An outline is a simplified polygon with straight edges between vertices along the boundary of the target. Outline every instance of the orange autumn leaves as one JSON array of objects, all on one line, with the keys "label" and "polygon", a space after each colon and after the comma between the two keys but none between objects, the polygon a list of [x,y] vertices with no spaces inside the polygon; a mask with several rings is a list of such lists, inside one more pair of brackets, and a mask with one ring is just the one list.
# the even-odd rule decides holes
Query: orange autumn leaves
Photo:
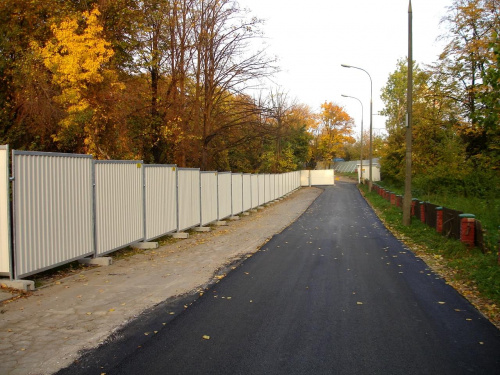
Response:
[{"label": "orange autumn leaves", "polygon": [[331,161],[335,157],[345,157],[345,145],[355,143],[355,139],[353,135],[354,120],[343,110],[345,109],[331,102],[326,102],[321,105],[321,111],[318,117],[318,122],[310,129],[314,137],[313,144],[311,148],[312,155],[315,160]]}]

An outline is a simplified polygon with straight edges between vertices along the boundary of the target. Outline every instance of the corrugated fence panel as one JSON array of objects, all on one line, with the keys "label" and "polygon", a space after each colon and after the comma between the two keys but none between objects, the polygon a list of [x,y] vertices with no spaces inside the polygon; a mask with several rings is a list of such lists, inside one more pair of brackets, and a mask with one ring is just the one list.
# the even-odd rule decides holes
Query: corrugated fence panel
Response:
[{"label": "corrugated fence panel", "polygon": [[259,203],[259,182],[258,175],[251,175],[251,199],[252,205],[251,203],[251,208],[255,208],[258,207]]},{"label": "corrugated fence panel", "polygon": [[181,231],[196,226],[200,224],[200,169],[188,169],[178,168],[178,207],[179,221],[178,230]]},{"label": "corrugated fence panel", "polygon": [[310,171],[311,175],[311,185],[334,185],[334,171],[335,170],[332,169],[328,170],[312,170]]},{"label": "corrugated fence panel", "polygon": [[15,239],[14,259],[15,277],[19,278],[94,254],[93,228],[92,221],[93,212],[92,197],[92,159],[90,155],[80,155],[13,151],[13,166],[15,181],[14,185]]},{"label": "corrugated fence panel", "polygon": [[243,196],[242,209],[243,211],[247,211],[251,209],[252,208],[252,204],[251,183],[251,175],[249,174],[245,174],[242,176],[243,182],[242,180],[243,186]]},{"label": "corrugated fence panel", "polygon": [[242,187],[243,179],[241,173],[233,173],[232,176],[232,215],[236,215],[242,212],[242,208],[243,202],[242,204],[243,185]]},{"label": "corrugated fence panel", "polygon": [[102,255],[119,249],[144,239],[144,217],[143,213],[144,199],[142,161],[95,161],[95,203],[96,251],[97,255]]},{"label": "corrugated fence panel", "polygon": [[279,182],[278,187],[279,185],[279,191],[278,193],[279,197],[282,197],[286,194],[284,193],[285,187],[284,189],[285,174],[281,174],[277,177],[279,177]]},{"label": "corrugated fence panel", "polygon": [[300,173],[300,186],[310,186],[310,171],[308,170],[301,170]]},{"label": "corrugated fence panel", "polygon": [[258,198],[259,200],[258,205],[261,206],[261,205],[265,204],[265,175],[261,174],[259,174],[258,177]]},{"label": "corrugated fence panel", "polygon": [[8,146],[2,145],[0,148],[0,275],[5,276],[11,276],[11,252],[10,229],[10,217],[9,212],[10,208],[9,177],[9,153]]},{"label": "corrugated fence panel", "polygon": [[217,172],[201,172],[201,225],[205,225],[217,220]]},{"label": "corrugated fence panel", "polygon": [[221,220],[230,216],[231,215],[232,203],[231,194],[232,176],[230,172],[223,172],[218,174],[218,219]]},{"label": "corrugated fence panel", "polygon": [[276,176],[275,174],[271,174],[270,182],[271,184],[271,201],[274,201],[272,200],[276,199]]},{"label": "corrugated fence panel", "polygon": [[271,175],[269,174],[265,174],[264,176],[265,180],[264,195],[264,203],[268,203],[271,199]]},{"label": "corrugated fence panel", "polygon": [[172,232],[174,232],[177,228],[176,182],[177,174],[176,165],[156,165],[143,165],[144,169],[145,195],[145,218],[146,222],[145,231],[145,240],[148,241]]}]

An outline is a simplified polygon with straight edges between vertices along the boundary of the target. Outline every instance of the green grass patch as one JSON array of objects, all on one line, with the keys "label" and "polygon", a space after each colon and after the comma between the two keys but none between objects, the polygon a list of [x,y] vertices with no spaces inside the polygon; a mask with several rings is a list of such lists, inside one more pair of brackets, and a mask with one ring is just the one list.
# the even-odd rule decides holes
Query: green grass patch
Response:
[{"label": "green grass patch", "polygon": [[484,254],[477,248],[469,249],[458,240],[448,238],[436,232],[434,228],[429,227],[417,219],[413,218],[411,226],[407,227],[402,224],[402,210],[394,206],[378,195],[375,191],[369,192],[366,185],[359,186],[366,198],[373,206],[382,220],[393,230],[398,233],[400,237],[408,239],[410,243],[415,244],[429,256],[440,260],[441,265],[449,270],[444,272],[448,281],[457,281],[469,286],[471,290],[479,292],[481,297],[491,300],[500,308],[500,268],[498,261],[496,249],[488,251]]},{"label": "green grass patch", "polygon": [[[441,206],[475,215],[477,220],[481,222],[484,232],[484,240],[486,248],[490,251],[494,251],[498,248],[499,238],[500,214],[500,198],[491,198],[483,199],[476,197],[463,197],[450,194],[419,194],[414,192],[412,197]],[[404,188],[381,181],[376,184],[399,194],[403,194]]]}]

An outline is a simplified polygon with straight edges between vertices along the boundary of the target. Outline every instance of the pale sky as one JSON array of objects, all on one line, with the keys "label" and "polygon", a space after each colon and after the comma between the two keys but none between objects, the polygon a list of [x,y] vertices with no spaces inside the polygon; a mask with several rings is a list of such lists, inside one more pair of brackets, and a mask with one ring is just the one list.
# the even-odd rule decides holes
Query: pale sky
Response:
[{"label": "pale sky", "polygon": [[[348,114],[355,119],[356,133],[360,133],[361,107],[357,100],[342,97],[341,94],[357,97],[364,103],[364,129],[369,130],[370,81],[368,75],[361,70],[341,68],[341,63],[363,68],[371,75],[373,82],[373,114],[383,109],[380,93],[389,76],[396,68],[397,59],[406,58],[408,51],[408,0],[239,0],[240,7],[250,9],[252,15],[265,20],[264,29],[268,55],[277,55],[282,72],[275,79],[276,83],[292,97],[318,111],[323,102],[330,101],[345,107]],[[452,0],[412,0],[413,20],[413,57],[420,65],[435,62],[445,43],[435,40],[446,31],[440,22]],[[385,127],[385,117],[373,116],[373,129]]]}]

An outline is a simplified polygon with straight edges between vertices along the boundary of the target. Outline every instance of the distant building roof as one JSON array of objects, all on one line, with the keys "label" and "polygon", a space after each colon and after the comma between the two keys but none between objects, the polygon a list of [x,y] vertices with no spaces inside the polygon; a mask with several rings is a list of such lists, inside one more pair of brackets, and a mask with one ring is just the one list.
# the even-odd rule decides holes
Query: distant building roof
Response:
[{"label": "distant building roof", "polygon": [[[336,162],[334,164],[334,170],[338,172],[349,173],[355,172],[358,164],[362,163],[359,159],[354,161],[350,161]],[[372,164],[380,165],[379,164],[379,158],[373,158],[372,160]],[[362,164],[368,166],[369,164],[369,160],[363,160]]]}]

